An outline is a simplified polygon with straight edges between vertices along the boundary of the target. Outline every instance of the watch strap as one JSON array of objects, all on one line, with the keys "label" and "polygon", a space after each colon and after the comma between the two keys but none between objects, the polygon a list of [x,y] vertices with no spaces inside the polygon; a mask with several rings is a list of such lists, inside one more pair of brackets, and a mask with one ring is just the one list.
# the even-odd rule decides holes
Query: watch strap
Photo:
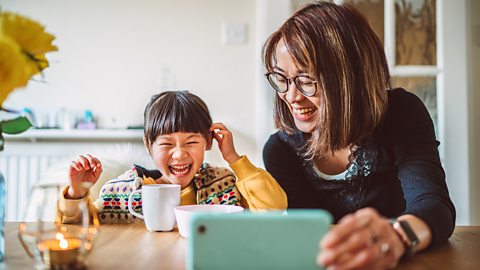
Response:
[{"label": "watch strap", "polygon": [[[404,259],[411,256],[412,255],[416,252],[416,248],[419,244],[419,240],[417,236],[413,230],[408,222],[404,220],[390,219],[390,223],[399,236],[404,245],[405,251],[401,258],[402,259]],[[394,224],[398,224],[398,226],[402,231],[408,240],[408,242],[403,240],[404,239],[397,230],[394,225]]]},{"label": "watch strap", "polygon": [[400,226],[405,233],[410,242],[410,246],[413,248],[414,248],[419,245],[419,240],[417,236],[407,221],[401,220],[398,221],[398,222]]}]

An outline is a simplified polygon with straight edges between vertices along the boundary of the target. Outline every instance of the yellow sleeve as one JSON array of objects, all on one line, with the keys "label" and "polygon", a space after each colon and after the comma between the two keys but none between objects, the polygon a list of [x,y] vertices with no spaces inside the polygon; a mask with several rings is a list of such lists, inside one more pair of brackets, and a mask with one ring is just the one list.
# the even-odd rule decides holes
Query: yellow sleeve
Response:
[{"label": "yellow sleeve", "polygon": [[[57,205],[56,221],[62,223],[77,223],[81,217],[81,213],[79,209],[79,203],[84,202],[90,205],[91,201],[89,197],[90,191],[82,198],[78,199],[67,199],[66,196],[69,187],[68,185],[59,193],[59,199]],[[92,208],[88,207],[89,215],[93,215],[92,211],[96,211],[96,208]]]},{"label": "yellow sleeve", "polygon": [[287,207],[287,197],[284,191],[273,177],[269,173],[262,169],[254,166],[248,159],[246,156],[242,156],[240,159],[230,164],[231,169],[233,170],[237,177],[236,185],[246,202],[246,205],[243,201],[241,205],[244,205],[252,210],[285,210]]},{"label": "yellow sleeve", "polygon": [[193,186],[193,181],[192,181],[189,186],[188,186],[181,190],[180,201],[180,205],[193,205],[197,204],[196,193],[196,192]]}]

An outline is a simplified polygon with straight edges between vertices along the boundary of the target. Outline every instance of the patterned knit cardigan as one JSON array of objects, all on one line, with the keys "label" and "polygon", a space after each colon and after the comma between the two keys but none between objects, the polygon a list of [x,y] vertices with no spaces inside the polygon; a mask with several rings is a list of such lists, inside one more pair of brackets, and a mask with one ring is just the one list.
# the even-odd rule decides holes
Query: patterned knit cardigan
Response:
[{"label": "patterned knit cardigan", "polygon": [[[161,172],[147,170],[139,166],[135,165],[132,169],[117,177],[105,183],[101,189],[99,197],[94,203],[101,223],[129,223],[140,221],[128,211],[128,198],[132,191],[142,188],[145,178],[157,178],[161,176]],[[236,179],[235,175],[229,169],[221,167],[214,167],[205,162],[194,177],[192,185],[196,192],[196,200],[197,204],[217,204],[240,205],[241,197],[240,193],[235,185]],[[142,213],[142,203],[140,194],[135,194],[133,198],[132,206],[136,212]]]}]

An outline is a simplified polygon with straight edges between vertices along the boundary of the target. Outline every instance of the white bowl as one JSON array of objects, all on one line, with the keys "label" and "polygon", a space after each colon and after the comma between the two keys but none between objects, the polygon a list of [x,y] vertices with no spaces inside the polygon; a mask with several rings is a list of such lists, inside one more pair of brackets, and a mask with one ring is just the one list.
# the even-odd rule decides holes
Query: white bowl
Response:
[{"label": "white bowl", "polygon": [[185,205],[183,206],[177,206],[174,210],[176,218],[178,229],[181,236],[188,238],[190,233],[190,221],[193,214],[198,213],[212,213],[225,214],[238,213],[244,210],[241,206],[227,205]]}]

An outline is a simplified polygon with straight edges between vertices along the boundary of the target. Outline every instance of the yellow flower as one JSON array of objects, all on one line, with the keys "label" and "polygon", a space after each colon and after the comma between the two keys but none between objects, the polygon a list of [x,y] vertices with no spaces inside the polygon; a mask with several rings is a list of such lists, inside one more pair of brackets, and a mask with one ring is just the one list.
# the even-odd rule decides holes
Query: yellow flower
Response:
[{"label": "yellow flower", "polygon": [[26,61],[21,52],[20,48],[11,38],[4,36],[0,35],[0,106],[10,93],[17,87],[25,86],[30,78],[29,71]]},{"label": "yellow flower", "polygon": [[[45,31],[44,27],[37,22],[16,14],[8,12],[0,12],[0,110],[9,111],[1,107],[8,96],[15,88],[25,86],[30,78],[34,75],[40,72],[48,66],[48,61],[45,56],[46,53],[58,50],[51,42],[56,38]],[[6,120],[0,120],[0,152],[4,147],[4,142],[2,133],[15,134],[23,132],[32,126],[28,119],[24,115],[14,119]]]},{"label": "yellow flower", "polygon": [[30,78],[44,69],[49,66],[48,61],[45,56],[46,53],[58,50],[51,42],[56,38],[45,31],[44,27],[37,22],[17,14],[6,12],[0,12],[0,107],[8,96],[15,88],[25,86]]},{"label": "yellow flower", "polygon": [[38,73],[48,66],[48,62],[45,57],[45,54],[49,52],[59,50],[51,43],[55,38],[54,36],[46,32],[44,27],[42,25],[35,21],[17,14],[6,12],[2,12],[0,16],[0,35],[5,35],[11,37],[19,46],[25,55],[30,70],[29,72],[31,76]]}]

